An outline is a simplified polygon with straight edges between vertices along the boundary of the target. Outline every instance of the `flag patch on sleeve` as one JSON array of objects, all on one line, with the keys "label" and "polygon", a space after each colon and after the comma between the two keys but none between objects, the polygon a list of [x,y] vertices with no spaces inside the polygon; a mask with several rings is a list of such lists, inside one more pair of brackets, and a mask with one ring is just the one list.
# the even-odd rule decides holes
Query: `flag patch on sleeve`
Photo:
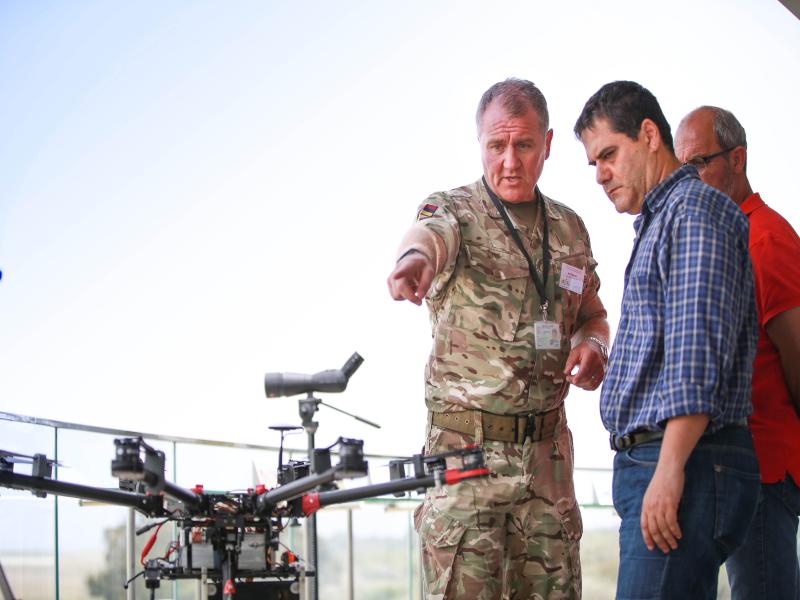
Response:
[{"label": "flag patch on sleeve", "polygon": [[417,216],[417,221],[428,218],[432,217],[438,209],[438,206],[433,204],[427,204],[421,208]]}]

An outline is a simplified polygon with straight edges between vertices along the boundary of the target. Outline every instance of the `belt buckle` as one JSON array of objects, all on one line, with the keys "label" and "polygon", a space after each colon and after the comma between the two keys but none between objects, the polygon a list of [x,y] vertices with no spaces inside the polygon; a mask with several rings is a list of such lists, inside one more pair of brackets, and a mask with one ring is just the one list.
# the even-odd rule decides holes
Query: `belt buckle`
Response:
[{"label": "belt buckle", "polygon": [[632,436],[629,434],[625,434],[620,436],[615,434],[611,434],[609,439],[611,448],[614,451],[621,451],[626,449],[632,445]]},{"label": "belt buckle", "polygon": [[530,437],[533,442],[535,440],[534,436],[536,431],[536,415],[530,414],[526,416],[526,422],[524,432],[525,434],[523,439]]},{"label": "belt buckle", "polygon": [[[514,442],[522,445],[529,436],[530,436],[533,441],[533,435],[535,431],[535,415],[513,415],[513,430]],[[520,420],[524,418],[524,426],[520,427]]]}]

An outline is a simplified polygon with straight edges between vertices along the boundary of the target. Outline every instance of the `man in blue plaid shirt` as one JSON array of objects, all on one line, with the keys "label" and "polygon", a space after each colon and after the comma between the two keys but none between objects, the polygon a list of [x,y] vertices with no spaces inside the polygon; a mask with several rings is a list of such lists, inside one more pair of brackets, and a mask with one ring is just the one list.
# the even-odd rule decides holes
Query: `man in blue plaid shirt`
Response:
[{"label": "man in blue plaid shirt", "polygon": [[619,213],[636,214],[634,247],[626,271],[620,321],[601,395],[601,415],[615,451],[613,489],[614,505],[620,516],[620,564],[616,599],[715,599],[719,567],[741,543],[754,514],[759,487],[759,470],[745,418],[751,413],[750,385],[757,338],[757,326],[746,216],[726,195],[702,183],[694,166],[680,164],[675,155],[670,128],[653,94],[635,82],[617,81],[604,86],[588,100],[574,128],[584,146],[590,165],[596,167],[596,178]]}]

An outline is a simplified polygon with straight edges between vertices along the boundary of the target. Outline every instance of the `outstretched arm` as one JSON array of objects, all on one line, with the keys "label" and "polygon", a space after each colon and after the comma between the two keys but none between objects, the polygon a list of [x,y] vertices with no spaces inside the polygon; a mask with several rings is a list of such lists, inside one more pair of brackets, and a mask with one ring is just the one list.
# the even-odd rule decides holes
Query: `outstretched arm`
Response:
[{"label": "outstretched arm", "polygon": [[402,256],[398,261],[387,282],[391,297],[395,300],[407,300],[417,305],[421,304],[429,289],[436,272],[433,260],[419,250],[413,249]]},{"label": "outstretched arm", "polygon": [[[458,222],[446,207],[426,204],[420,215],[432,208],[435,216],[419,219],[406,233],[398,249],[396,265],[388,278],[387,283],[391,297],[396,300],[407,300],[419,306],[429,292],[433,295],[436,291],[436,278],[440,275],[446,279],[452,272],[458,251],[460,236]],[[430,291],[433,284],[434,290]]]}]

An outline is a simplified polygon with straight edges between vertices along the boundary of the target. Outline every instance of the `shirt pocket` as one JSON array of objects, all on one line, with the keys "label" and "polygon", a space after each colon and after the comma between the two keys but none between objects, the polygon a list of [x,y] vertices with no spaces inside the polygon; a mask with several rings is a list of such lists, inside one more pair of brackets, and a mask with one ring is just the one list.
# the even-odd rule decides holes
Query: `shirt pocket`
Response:
[{"label": "shirt pocket", "polygon": [[455,327],[467,330],[478,336],[509,341],[514,341],[519,324],[529,278],[527,262],[524,257],[491,247],[466,243],[464,247],[464,276],[457,279],[455,286],[448,318],[448,323]]},{"label": "shirt pocket", "polygon": [[583,288],[585,288],[587,278],[589,277],[587,256],[583,253],[557,257],[551,263],[551,267],[555,284],[554,291],[556,305],[555,310],[555,318],[563,323],[565,339],[569,340],[574,333],[582,298],[582,292],[578,293],[562,288],[559,283],[561,278],[562,267],[566,264],[584,272]]}]

